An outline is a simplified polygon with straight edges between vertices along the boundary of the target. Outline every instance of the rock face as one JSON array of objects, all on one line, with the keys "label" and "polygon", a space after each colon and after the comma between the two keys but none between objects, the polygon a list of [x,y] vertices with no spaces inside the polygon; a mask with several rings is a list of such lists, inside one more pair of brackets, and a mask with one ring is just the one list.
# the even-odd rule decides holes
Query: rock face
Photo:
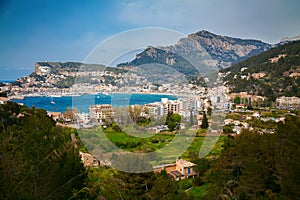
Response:
[{"label": "rock face", "polygon": [[[235,38],[217,35],[204,30],[188,35],[188,37],[180,39],[177,44],[165,47],[149,47],[139,54],[136,57],[133,61],[120,64],[119,66],[131,65],[136,66],[149,63],[160,63],[174,68],[179,69],[187,74],[194,73],[196,71],[203,73],[229,67],[234,64],[254,55],[258,54],[271,48],[271,45],[257,40]],[[195,70],[191,70],[192,67]]]}]

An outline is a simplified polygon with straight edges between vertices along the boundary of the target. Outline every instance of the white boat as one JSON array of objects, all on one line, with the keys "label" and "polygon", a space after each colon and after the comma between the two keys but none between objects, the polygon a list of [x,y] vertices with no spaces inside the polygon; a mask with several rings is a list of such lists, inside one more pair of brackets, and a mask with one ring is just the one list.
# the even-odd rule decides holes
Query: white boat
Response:
[{"label": "white boat", "polygon": [[53,106],[55,104],[55,100],[54,102],[53,97],[51,97],[51,102],[50,102]]}]

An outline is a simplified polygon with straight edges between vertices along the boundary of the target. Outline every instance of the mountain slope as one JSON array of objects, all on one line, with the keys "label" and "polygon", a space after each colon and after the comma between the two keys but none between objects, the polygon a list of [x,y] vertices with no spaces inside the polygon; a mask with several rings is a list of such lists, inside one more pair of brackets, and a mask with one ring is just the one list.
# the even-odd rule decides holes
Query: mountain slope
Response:
[{"label": "mountain slope", "polygon": [[295,41],[272,49],[268,51],[252,57],[229,68],[220,71],[227,74],[223,79],[230,88],[231,92],[241,92],[245,91],[251,94],[266,96],[271,100],[275,100],[276,97],[284,95],[287,96],[296,96],[300,97],[299,84],[300,86],[300,41]]},{"label": "mountain slope", "polygon": [[118,66],[125,66],[129,65],[133,66],[137,66],[150,63],[158,63],[166,65],[176,69],[185,74],[193,74],[195,71],[204,73],[228,67],[235,63],[267,50],[271,48],[271,45],[257,40],[248,40],[223,36],[218,35],[205,31],[199,31],[199,32],[192,34],[185,38],[180,39],[177,44],[165,47],[149,47],[139,54],[137,54],[135,59],[130,62],[121,64]]}]

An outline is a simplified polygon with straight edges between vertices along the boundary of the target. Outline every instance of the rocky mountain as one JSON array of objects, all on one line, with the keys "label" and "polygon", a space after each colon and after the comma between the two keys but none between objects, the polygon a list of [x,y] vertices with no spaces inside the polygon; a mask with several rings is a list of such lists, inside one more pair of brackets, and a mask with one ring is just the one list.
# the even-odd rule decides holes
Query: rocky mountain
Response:
[{"label": "rocky mountain", "polygon": [[271,45],[258,40],[242,39],[218,35],[203,30],[189,35],[188,37],[180,39],[177,44],[171,46],[161,47],[148,47],[142,52],[136,55],[136,58],[131,62],[119,64],[118,66],[129,66],[127,65],[136,66],[152,63],[160,63],[171,67],[185,74],[191,74],[196,72],[204,73],[220,69],[229,67],[234,64],[246,59],[249,57],[270,49]]},{"label": "rocky mountain", "polygon": [[300,92],[299,88],[300,84],[300,40],[295,42],[291,42],[271,49],[258,55],[249,58],[228,68],[221,70],[224,75],[223,79],[229,87],[231,92],[246,92],[257,95],[265,96],[274,101],[276,97],[285,95],[286,96],[296,96],[300,97]]}]

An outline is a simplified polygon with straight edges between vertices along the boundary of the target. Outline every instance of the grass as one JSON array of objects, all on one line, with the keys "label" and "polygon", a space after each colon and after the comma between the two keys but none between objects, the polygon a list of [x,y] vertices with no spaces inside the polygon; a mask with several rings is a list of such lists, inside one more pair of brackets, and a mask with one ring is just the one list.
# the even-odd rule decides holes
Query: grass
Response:
[{"label": "grass", "polygon": [[[79,135],[85,146],[91,153],[99,153],[99,155],[108,156],[112,153],[129,151],[130,152],[148,153],[153,152],[150,163],[154,166],[171,163],[175,162],[176,158],[182,158],[187,160],[191,160],[191,156],[198,156],[200,151],[202,157],[208,156],[209,157],[214,157],[221,153],[224,141],[224,137],[195,137],[195,131],[183,131],[178,134],[158,134],[140,133],[143,137],[136,137],[122,132],[118,132],[109,127],[103,132],[100,126],[96,128],[80,130]],[[144,137],[149,136],[151,137]]]},{"label": "grass", "polygon": [[205,194],[208,188],[208,186],[209,185],[205,184],[201,186],[193,186],[193,188],[191,190],[187,191],[187,195],[191,196],[194,199],[201,199]]},{"label": "grass", "polygon": [[[105,130],[105,134],[109,140],[113,142],[116,145],[120,147],[133,152],[137,152],[144,151],[149,152],[157,150],[162,148],[170,142],[174,137],[174,135],[161,134],[157,134],[147,138],[135,137],[122,132],[118,132],[110,130],[106,131]],[[148,133],[143,134],[146,136],[147,134]]]},{"label": "grass", "polygon": [[184,191],[192,187],[193,185],[193,179],[191,178],[187,179],[186,179],[178,181],[179,191],[184,192],[186,192]]},{"label": "grass", "polygon": [[[184,153],[181,157],[185,159],[189,159],[191,155],[198,155],[201,147],[204,150],[202,151],[207,150],[204,152],[208,152],[207,156],[209,157],[212,156],[216,156],[220,154],[223,148],[222,147],[223,143],[224,145],[224,136],[220,136],[219,138],[215,137],[195,137],[193,141],[189,147]],[[205,146],[202,145],[205,144]],[[210,151],[208,150],[211,149]]]}]

